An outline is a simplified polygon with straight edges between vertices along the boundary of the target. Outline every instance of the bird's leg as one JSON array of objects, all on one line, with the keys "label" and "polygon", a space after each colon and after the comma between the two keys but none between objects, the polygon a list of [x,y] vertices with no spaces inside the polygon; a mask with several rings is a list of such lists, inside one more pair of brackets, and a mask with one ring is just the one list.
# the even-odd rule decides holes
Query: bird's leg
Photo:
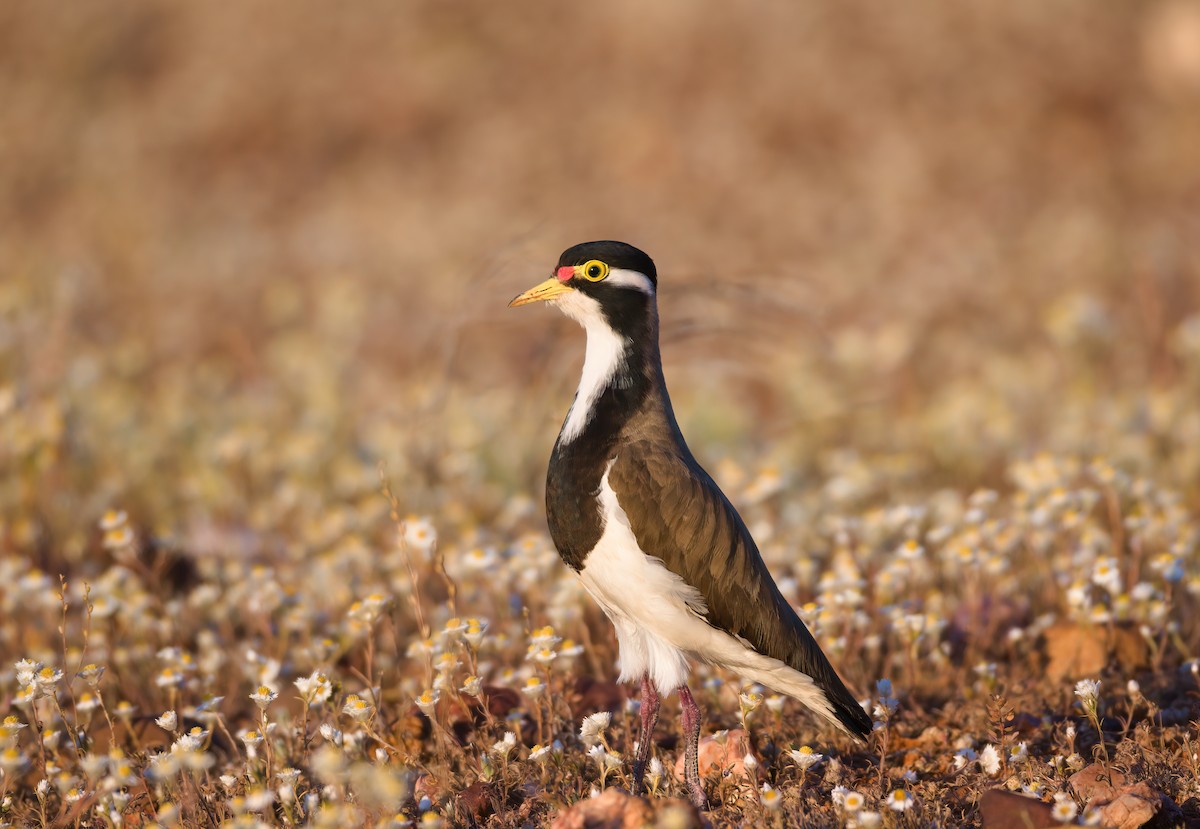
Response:
[{"label": "bird's leg", "polygon": [[708,804],[699,771],[698,760],[698,747],[702,712],[686,685],[679,688],[685,744],[685,779],[692,803],[699,809],[707,809]]},{"label": "bird's leg", "polygon": [[641,702],[640,706],[641,726],[640,739],[632,771],[632,788],[635,795],[644,794],[644,775],[651,751],[653,739],[653,733],[657,720],[660,702],[660,697],[656,686],[647,673],[641,680]]}]

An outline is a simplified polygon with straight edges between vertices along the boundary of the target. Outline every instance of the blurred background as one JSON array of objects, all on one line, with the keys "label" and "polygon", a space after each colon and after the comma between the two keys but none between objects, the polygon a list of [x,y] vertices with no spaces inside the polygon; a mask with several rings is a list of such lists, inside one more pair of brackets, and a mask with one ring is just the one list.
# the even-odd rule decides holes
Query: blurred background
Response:
[{"label": "blurred background", "polygon": [[976,3],[765,3],[747,7],[710,2],[364,2],[341,6],[257,0],[236,4],[4,4],[0,14],[0,511],[8,544],[41,544],[47,562],[82,553],[101,511],[118,504],[160,533],[211,525],[278,525],[281,510],[375,486],[382,461],[405,508],[481,524],[538,501],[546,457],[577,380],[583,335],[546,307],[507,310],[508,299],[546,276],[563,248],[585,239],[620,238],[648,250],[659,266],[666,370],[682,423],[700,457],[736,478],[738,465],[771,464],[793,481],[849,480],[866,464],[875,496],[888,499],[910,487],[1002,485],[1008,463],[1041,450],[1107,456],[1133,469],[1151,467],[1196,503],[1200,456],[1200,4],[1191,0],[998,0]]}]

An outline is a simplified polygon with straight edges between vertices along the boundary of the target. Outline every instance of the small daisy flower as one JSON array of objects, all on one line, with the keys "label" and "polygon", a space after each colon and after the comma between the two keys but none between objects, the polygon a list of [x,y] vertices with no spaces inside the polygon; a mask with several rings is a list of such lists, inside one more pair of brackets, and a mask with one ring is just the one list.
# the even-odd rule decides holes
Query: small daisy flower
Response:
[{"label": "small daisy flower", "polygon": [[47,666],[42,668],[34,675],[34,680],[38,690],[43,696],[50,696],[54,694],[57,683],[62,679],[64,675],[63,671],[52,667]]},{"label": "small daisy flower", "polygon": [[453,652],[447,651],[439,655],[434,661],[434,669],[440,673],[451,673],[461,665],[461,661],[457,659]]},{"label": "small daisy flower", "polygon": [[332,684],[329,678],[318,670],[308,676],[296,679],[294,684],[299,692],[303,701],[310,706],[318,705],[327,701],[332,693]]},{"label": "small daisy flower", "polygon": [[[357,694],[352,694],[347,697],[343,707],[343,713],[358,722],[364,722],[372,716],[375,707]],[[430,694],[427,690],[426,695]],[[436,704],[436,698],[433,703]],[[436,690],[433,694],[437,694]]]},{"label": "small daisy flower", "polygon": [[1053,819],[1061,823],[1073,823],[1078,813],[1078,806],[1070,796],[1064,793],[1059,793],[1054,796],[1055,801],[1051,814]]},{"label": "small daisy flower", "polygon": [[764,807],[771,812],[777,812],[782,806],[782,797],[777,789],[772,787],[767,783],[763,783],[761,790],[760,799]]},{"label": "small daisy flower", "polygon": [[319,728],[319,732],[326,741],[338,746],[342,746],[344,737],[342,731],[338,729],[330,723],[322,723]]},{"label": "small daisy flower", "polygon": [[754,712],[763,703],[763,694],[752,691],[739,693],[739,700],[742,716],[745,717]]},{"label": "small daisy flower", "polygon": [[541,762],[548,758],[552,751],[552,746],[537,744],[531,748],[529,755],[530,760]]},{"label": "small daisy flower", "polygon": [[98,686],[99,682],[105,671],[105,667],[93,664],[89,664],[77,673],[77,677],[82,680],[90,687],[94,688]]},{"label": "small daisy flower", "polygon": [[443,637],[452,638],[458,636],[467,630],[467,622],[459,617],[453,617],[448,619],[443,628],[442,633]]},{"label": "small daisy flower", "polygon": [[851,790],[844,793],[842,800],[842,807],[846,812],[855,813],[861,810],[865,804],[865,798],[863,794],[855,790]]},{"label": "small daisy flower", "polygon": [[413,516],[409,516],[404,523],[404,532],[403,539],[408,548],[426,557],[430,554],[437,541],[437,533],[430,519]]},{"label": "small daisy flower", "polygon": [[603,732],[611,725],[611,712],[603,711],[585,717],[582,721],[579,736],[585,747],[592,748],[603,741]]},{"label": "small daisy flower", "polygon": [[545,683],[541,681],[538,677],[534,676],[529,678],[521,689],[524,694],[532,699],[537,699],[541,697],[546,688]]},{"label": "small daisy flower", "polygon": [[104,513],[99,523],[100,529],[107,532],[118,529],[127,523],[127,514],[124,510],[119,511],[110,509]]},{"label": "small daisy flower", "polygon": [[652,790],[656,792],[661,781],[664,771],[663,765],[657,757],[652,757],[647,772],[647,776]]},{"label": "small daisy flower", "polygon": [[505,761],[517,743],[515,732],[511,731],[506,731],[502,739],[493,744],[490,750],[491,754]]},{"label": "small daisy flower", "polygon": [[498,563],[499,559],[495,549],[490,547],[475,547],[468,551],[464,558],[464,563],[468,569],[478,571],[490,570]]},{"label": "small daisy flower", "polygon": [[560,638],[556,636],[554,628],[548,625],[534,631],[530,637],[530,645],[539,648],[551,648],[561,642]]},{"label": "small daisy flower", "polygon": [[1079,699],[1083,708],[1089,717],[1096,714],[1098,703],[1098,695],[1101,684],[1100,680],[1088,679],[1077,681],[1075,688],[1075,694]]},{"label": "small daisy flower", "polygon": [[994,745],[988,744],[979,755],[979,763],[982,770],[991,777],[1000,771],[1001,763],[1001,759],[999,753]]},{"label": "small daisy flower", "polygon": [[459,690],[463,693],[477,698],[481,696],[483,692],[482,680],[479,676],[471,675],[465,679],[463,686]]},{"label": "small daisy flower", "polygon": [[477,651],[481,645],[488,626],[486,621],[474,618],[467,619],[467,626],[466,630],[462,635],[464,640],[472,650]]},{"label": "small daisy flower", "polygon": [[791,759],[801,771],[806,771],[824,759],[824,754],[816,753],[808,744],[796,749],[789,751],[788,755]]},{"label": "small daisy flower", "polygon": [[186,678],[182,672],[178,671],[171,667],[166,667],[156,676],[155,681],[156,686],[160,688],[164,688],[178,687],[182,685]]},{"label": "small daisy flower", "polygon": [[277,699],[279,693],[271,687],[265,684],[260,686],[248,697],[256,703],[260,711],[265,711],[268,706]]},{"label": "small daisy flower", "polygon": [[428,717],[433,718],[437,706],[440,700],[441,693],[436,689],[428,689],[418,696],[414,701],[420,710]]},{"label": "small daisy flower", "polygon": [[527,658],[528,658],[540,664],[548,664],[554,661],[558,655],[551,647],[543,647],[536,650],[532,645]]},{"label": "small daisy flower", "polygon": [[178,723],[177,713],[173,710],[168,710],[158,717],[155,721],[158,726],[166,731],[173,732],[177,729]]},{"label": "small daisy flower", "polygon": [[904,789],[897,789],[892,791],[884,801],[893,811],[902,812],[908,811],[914,805],[914,801],[911,795]]}]

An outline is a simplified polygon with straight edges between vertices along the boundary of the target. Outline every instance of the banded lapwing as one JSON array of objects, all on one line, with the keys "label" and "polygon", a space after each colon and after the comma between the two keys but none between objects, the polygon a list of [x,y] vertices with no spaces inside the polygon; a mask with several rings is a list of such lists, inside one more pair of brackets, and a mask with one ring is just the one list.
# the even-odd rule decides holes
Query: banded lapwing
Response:
[{"label": "banded lapwing", "polygon": [[641,793],[661,697],[679,690],[686,747],[686,781],[692,800],[701,807],[707,804],[697,765],[701,712],[687,684],[691,658],[717,665],[800,701],[815,713],[852,735],[866,736],[873,723],[841,681],[809,631],[779,591],[742,519],[718,486],[692,455],[679,429],[666,388],[660,359],[656,267],[648,255],[626,243],[598,240],[564,250],[551,277],[512,300],[510,307],[547,300],[586,329],[586,351],[579,388],[554,446],[547,475],[546,502],[549,530],[559,553],[612,622],[618,639],[620,680],[641,682],[641,736],[632,772],[635,792]]}]

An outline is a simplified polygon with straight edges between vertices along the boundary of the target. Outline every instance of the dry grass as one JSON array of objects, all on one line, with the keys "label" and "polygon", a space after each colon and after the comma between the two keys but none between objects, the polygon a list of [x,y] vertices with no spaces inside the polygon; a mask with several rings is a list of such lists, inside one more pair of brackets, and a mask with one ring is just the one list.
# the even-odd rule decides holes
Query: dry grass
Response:
[{"label": "dry grass", "polygon": [[[891,678],[900,707],[868,747],[821,730],[791,702],[748,716],[760,772],[713,781],[713,824],[846,825],[834,787],[856,789],[888,825],[978,825],[980,792],[1002,786],[1052,801],[1074,768],[1098,757],[1197,814],[1196,726],[1200,519],[1200,153],[1200,20],[1188,2],[918,4],[903,11],[860,0],[822,9],[779,3],[752,13],[712,4],[370,3],[342,10],[268,1],[235,6],[3,7],[0,28],[0,722],[0,825],[358,825],[404,821],[537,826],[602,783],[577,734],[582,716],[615,705],[607,745],[627,757],[635,719],[613,685],[613,635],[552,551],[540,509],[541,473],[581,359],[580,334],[546,310],[505,311],[504,302],[544,274],[561,248],[589,237],[627,238],[659,261],[666,369],[686,435],[752,525],[768,561],[852,685],[874,704],[877,679]],[[701,674],[711,733],[743,722],[737,677]],[[1103,668],[1077,677],[1054,656],[1055,641],[1124,642]],[[549,640],[553,662],[526,659],[531,636],[546,624],[581,648]],[[668,701],[657,754],[671,765],[678,716]],[[1080,678],[1103,679],[1094,719],[1073,694]],[[330,696],[305,706],[295,682],[319,672]],[[806,743],[827,758],[802,773],[787,753]],[[461,689],[470,673],[482,678],[489,709]],[[917,801],[901,814],[884,803],[900,787]],[[262,710],[250,696],[264,683],[279,695]],[[19,673],[23,658],[48,670],[39,680]],[[478,639],[451,621],[486,619]],[[427,718],[415,701],[439,687]],[[603,782],[623,786],[623,764]]]}]

